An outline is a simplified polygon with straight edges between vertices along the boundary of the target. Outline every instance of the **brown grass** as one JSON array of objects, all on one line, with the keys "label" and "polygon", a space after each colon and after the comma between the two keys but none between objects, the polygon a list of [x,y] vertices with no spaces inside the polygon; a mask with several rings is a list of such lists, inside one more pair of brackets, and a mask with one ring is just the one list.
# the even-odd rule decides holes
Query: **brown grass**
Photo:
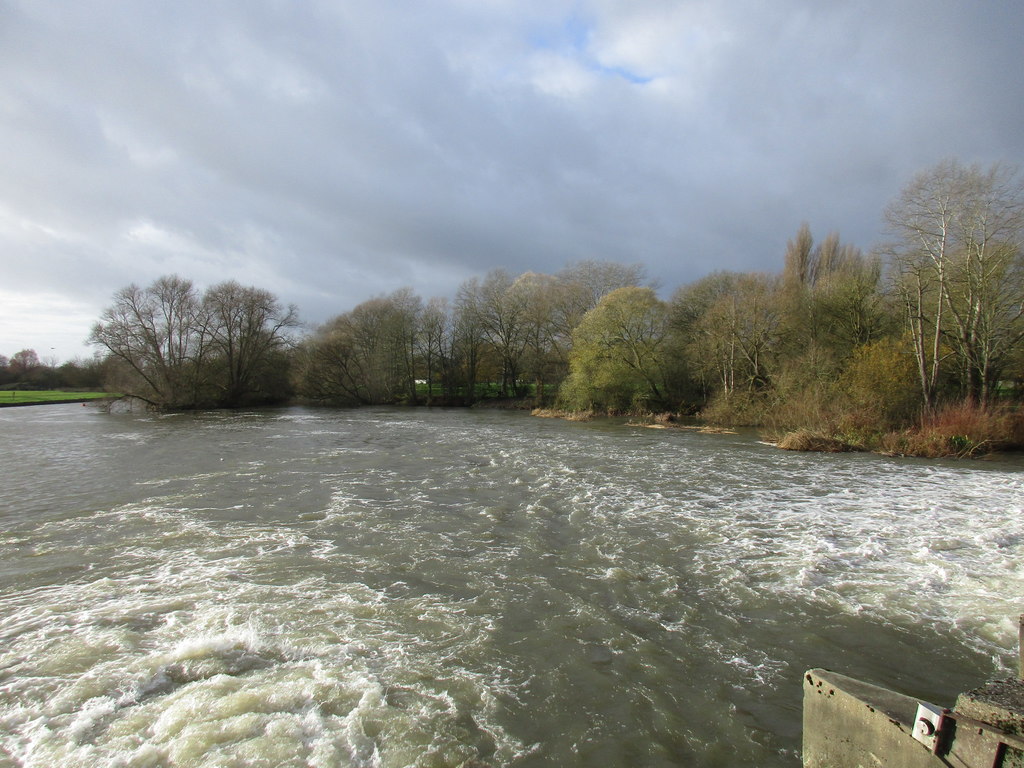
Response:
[{"label": "brown grass", "polygon": [[996,451],[1024,449],[1024,412],[1005,408],[984,408],[968,402],[946,406],[933,413],[923,416],[919,425],[910,429],[885,435],[881,439],[881,450],[885,453],[933,458],[948,457],[972,457],[986,455]]},{"label": "brown grass", "polygon": [[857,448],[839,440],[825,435],[807,430],[799,430],[785,434],[778,442],[777,446],[782,449],[791,451],[838,452],[848,452],[858,450]]},{"label": "brown grass", "polygon": [[558,418],[571,421],[590,421],[596,416],[592,410],[582,411],[575,411],[547,408],[536,408],[531,411],[531,415],[540,418]]}]

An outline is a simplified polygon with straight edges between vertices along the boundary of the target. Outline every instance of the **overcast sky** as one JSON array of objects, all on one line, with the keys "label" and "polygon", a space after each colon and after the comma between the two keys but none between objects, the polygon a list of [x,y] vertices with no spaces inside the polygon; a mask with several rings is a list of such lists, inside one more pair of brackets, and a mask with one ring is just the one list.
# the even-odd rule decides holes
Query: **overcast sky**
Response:
[{"label": "overcast sky", "polygon": [[344,0],[317,2],[274,0],[0,0],[0,355],[26,348],[63,360],[92,353],[82,342],[115,289],[175,272],[203,288],[228,278],[271,290],[315,324],[370,298],[408,285],[425,298],[452,295],[462,281],[494,269],[552,272],[583,258],[642,263],[667,298],[673,289],[718,269],[779,271],[786,242],[806,220],[819,240],[832,231],[866,251],[882,237],[882,210],[913,174],[945,158],[1018,164],[1024,149],[1024,5],[1018,0]]}]

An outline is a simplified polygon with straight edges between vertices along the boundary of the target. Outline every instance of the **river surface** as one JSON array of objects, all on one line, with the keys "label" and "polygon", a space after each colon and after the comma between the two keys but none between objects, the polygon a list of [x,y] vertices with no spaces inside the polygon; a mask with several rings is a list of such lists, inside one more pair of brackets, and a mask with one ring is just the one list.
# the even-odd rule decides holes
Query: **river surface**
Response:
[{"label": "river surface", "polygon": [[802,673],[820,665],[950,706],[957,693],[1012,671],[1024,583],[1024,466],[1017,460],[959,463],[781,452],[748,435],[716,435],[638,428],[615,422],[568,423],[515,413],[468,410],[280,410],[166,415],[106,414],[93,407],[73,405],[0,410],[0,766],[267,766],[495,767],[799,766]]}]

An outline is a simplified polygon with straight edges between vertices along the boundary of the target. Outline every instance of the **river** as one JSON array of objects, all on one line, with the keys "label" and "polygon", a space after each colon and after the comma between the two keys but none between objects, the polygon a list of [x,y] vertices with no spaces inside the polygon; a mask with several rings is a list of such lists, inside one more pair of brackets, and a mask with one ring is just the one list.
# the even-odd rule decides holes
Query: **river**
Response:
[{"label": "river", "polygon": [[415,409],[318,410],[297,408],[236,413],[106,414],[93,407],[70,405],[0,410],[0,766],[282,766],[496,767],[799,766],[802,672],[820,665],[948,706],[963,691],[1013,669],[1024,580],[1024,467],[1019,460],[948,462],[782,452],[759,442],[754,434],[716,435],[639,428],[612,421],[573,423],[507,412]]}]

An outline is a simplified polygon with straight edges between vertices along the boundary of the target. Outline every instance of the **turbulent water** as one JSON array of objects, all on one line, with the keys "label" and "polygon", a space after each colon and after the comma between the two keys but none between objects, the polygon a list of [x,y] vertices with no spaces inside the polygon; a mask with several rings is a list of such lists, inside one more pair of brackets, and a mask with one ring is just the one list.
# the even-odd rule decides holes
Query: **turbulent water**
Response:
[{"label": "turbulent water", "polygon": [[404,410],[287,410],[159,416],[102,413],[91,407],[53,406],[0,410],[0,766],[623,766],[799,766],[801,679],[805,669],[822,665],[948,706],[958,692],[1008,672],[1016,654],[1016,622],[1024,592],[1024,473],[1019,462],[938,463],[855,455],[792,455],[758,443],[755,435],[708,435],[607,422],[578,424],[500,412]]}]

